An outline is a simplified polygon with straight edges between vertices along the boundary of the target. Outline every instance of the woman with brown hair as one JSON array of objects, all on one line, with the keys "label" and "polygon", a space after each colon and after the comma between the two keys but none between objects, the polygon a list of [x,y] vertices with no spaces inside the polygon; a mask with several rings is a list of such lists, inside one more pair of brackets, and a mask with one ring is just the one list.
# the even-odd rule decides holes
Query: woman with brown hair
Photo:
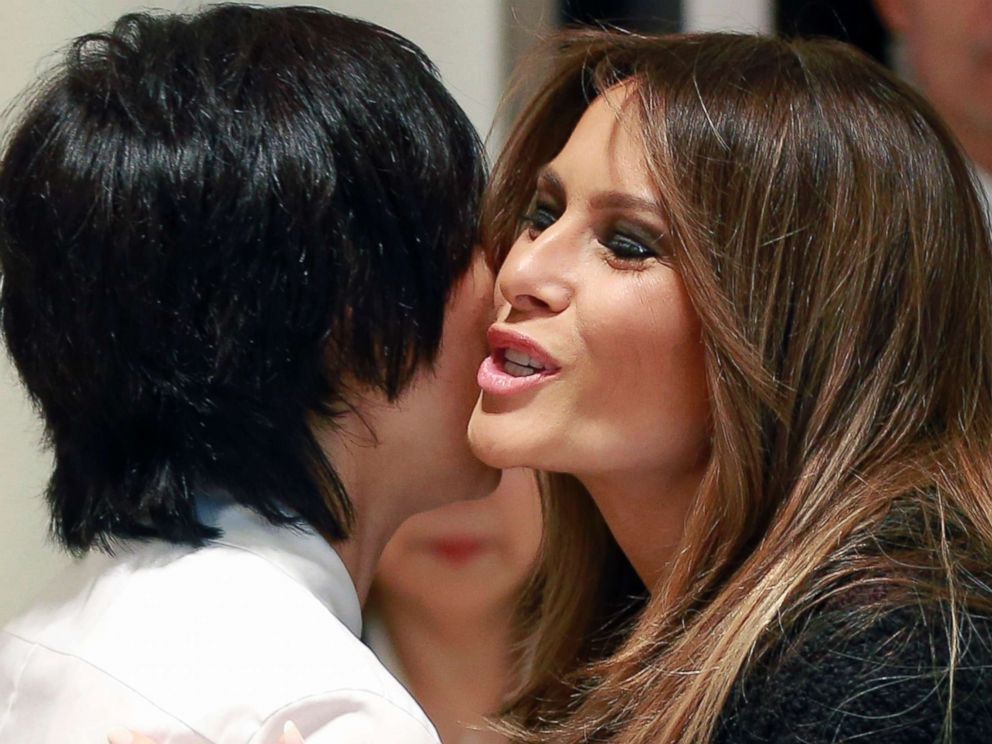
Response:
[{"label": "woman with brown hair", "polygon": [[553,40],[558,62],[517,123],[491,183],[485,219],[487,242],[499,267],[491,354],[478,373],[483,392],[469,428],[476,454],[495,467],[526,466],[545,471],[546,546],[524,607],[529,636],[521,685],[506,708],[511,730],[520,742],[692,742],[974,739],[992,730],[992,324],[992,257],[982,209],[969,170],[947,130],[923,99],[876,64],[842,44],[722,35],[658,37],[577,31]]}]

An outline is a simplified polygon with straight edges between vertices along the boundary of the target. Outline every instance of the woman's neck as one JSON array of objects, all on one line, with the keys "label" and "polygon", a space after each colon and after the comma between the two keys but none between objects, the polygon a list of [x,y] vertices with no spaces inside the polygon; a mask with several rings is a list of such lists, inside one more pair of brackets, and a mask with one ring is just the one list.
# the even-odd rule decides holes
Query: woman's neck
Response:
[{"label": "woman's neck", "polygon": [[688,515],[700,485],[705,466],[674,476],[655,472],[639,473],[614,473],[577,476],[592,498],[617,543],[649,591],[660,583],[667,574],[684,533]]},{"label": "woman's neck", "polygon": [[505,692],[511,669],[512,605],[509,599],[484,608],[453,612],[449,608],[442,612],[415,602],[380,595],[377,599],[377,608],[411,691],[434,722],[443,741],[457,744],[461,738],[484,744],[506,741],[502,737],[485,731],[476,732],[469,729],[486,727],[485,717],[496,713]]}]

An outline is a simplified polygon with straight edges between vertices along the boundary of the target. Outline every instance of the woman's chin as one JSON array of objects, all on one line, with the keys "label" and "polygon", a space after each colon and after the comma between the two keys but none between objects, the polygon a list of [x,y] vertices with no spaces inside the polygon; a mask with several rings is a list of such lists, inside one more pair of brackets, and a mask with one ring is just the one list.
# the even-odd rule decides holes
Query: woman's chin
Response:
[{"label": "woman's chin", "polygon": [[530,467],[533,453],[527,442],[521,440],[519,427],[514,427],[508,422],[498,421],[495,416],[482,413],[477,409],[470,421],[468,428],[468,438],[470,447],[477,458],[488,466],[502,470],[520,467]]}]

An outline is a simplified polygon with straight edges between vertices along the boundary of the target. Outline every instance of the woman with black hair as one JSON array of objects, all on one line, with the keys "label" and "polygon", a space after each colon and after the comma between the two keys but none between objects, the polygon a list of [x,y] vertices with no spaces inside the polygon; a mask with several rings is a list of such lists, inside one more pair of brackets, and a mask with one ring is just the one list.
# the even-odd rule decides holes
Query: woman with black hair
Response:
[{"label": "woman with black hair", "polygon": [[44,599],[0,632],[0,741],[102,741],[110,727],[126,723],[168,741],[271,742],[291,717],[317,742],[437,742],[436,732],[417,705],[359,641],[360,610],[383,545],[405,517],[450,500],[490,492],[498,474],[471,456],[463,434],[477,393],[472,372],[485,355],[482,331],[491,307],[492,278],[476,249],[477,208],[485,174],[482,148],[468,120],[441,85],[430,62],[409,42],[379,27],[316,9],[228,6],[189,16],[136,14],[122,17],[110,32],[80,37],[17,122],[0,160],[0,309],[5,343],[44,420],[55,466],[47,491],[55,537],[82,559],[48,589]]}]

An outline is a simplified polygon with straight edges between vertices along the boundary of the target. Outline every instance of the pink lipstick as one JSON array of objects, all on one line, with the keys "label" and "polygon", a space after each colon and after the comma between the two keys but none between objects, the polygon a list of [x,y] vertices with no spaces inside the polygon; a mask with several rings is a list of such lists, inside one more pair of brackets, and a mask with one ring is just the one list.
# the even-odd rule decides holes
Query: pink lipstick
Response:
[{"label": "pink lipstick", "polygon": [[561,368],[551,355],[532,339],[519,333],[492,326],[487,333],[491,352],[490,356],[485,359],[480,367],[477,378],[478,384],[484,393],[494,395],[510,395],[532,389],[542,384],[557,374]]}]

